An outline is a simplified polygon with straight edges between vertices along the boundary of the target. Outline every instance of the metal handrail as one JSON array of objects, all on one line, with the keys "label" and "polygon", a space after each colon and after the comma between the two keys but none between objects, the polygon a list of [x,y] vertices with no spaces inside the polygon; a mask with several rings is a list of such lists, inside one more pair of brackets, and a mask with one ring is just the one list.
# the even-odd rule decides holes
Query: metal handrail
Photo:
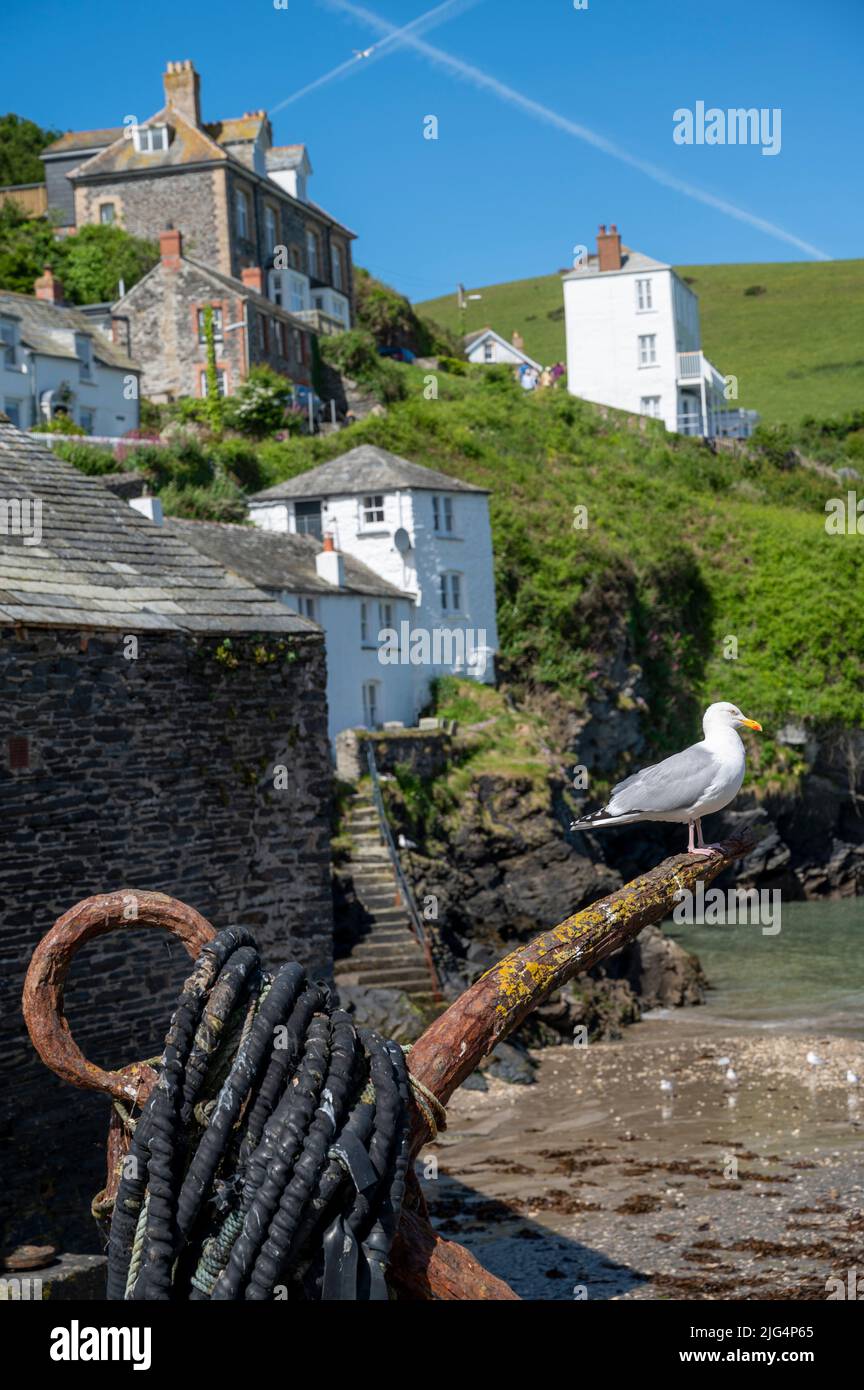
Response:
[{"label": "metal handrail", "polygon": [[378,814],[381,837],[388,851],[400,894],[407,909],[413,932],[423,951],[435,995],[439,999],[444,997],[428,938],[415,900],[404,873],[388,819],[372,744],[366,743],[367,763],[372,785],[373,800]]}]

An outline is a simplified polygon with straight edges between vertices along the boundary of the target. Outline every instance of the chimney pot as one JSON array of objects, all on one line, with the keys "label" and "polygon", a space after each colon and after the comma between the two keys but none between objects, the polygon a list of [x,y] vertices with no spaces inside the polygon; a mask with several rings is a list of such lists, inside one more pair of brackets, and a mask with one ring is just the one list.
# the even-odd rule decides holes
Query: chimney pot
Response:
[{"label": "chimney pot", "polygon": [[316,571],[319,577],[329,584],[335,587],[343,587],[345,582],[344,563],[344,557],[340,552],[336,551],[332,535],[325,535],[323,542],[323,548],[316,556]]},{"label": "chimney pot", "polygon": [[54,275],[50,266],[45,266],[43,275],[38,277],[34,284],[34,292],[37,299],[55,304],[63,304],[63,287],[61,283]]},{"label": "chimney pot", "polygon": [[163,79],[166,104],[193,126],[200,127],[200,78],[190,59],[180,62],[168,62]]}]

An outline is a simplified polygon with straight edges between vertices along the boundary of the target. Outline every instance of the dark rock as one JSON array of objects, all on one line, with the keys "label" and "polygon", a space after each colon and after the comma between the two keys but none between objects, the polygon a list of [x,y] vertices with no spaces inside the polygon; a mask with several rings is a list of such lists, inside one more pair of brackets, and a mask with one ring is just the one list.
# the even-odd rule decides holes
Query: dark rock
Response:
[{"label": "dark rock", "polygon": [[626,981],[644,1009],[676,1007],[703,1003],[708,982],[696,956],[667,936],[657,926],[647,926],[635,939],[604,963],[605,973],[611,978]]},{"label": "dark rock", "polygon": [[511,1084],[526,1085],[535,1084],[536,1080],[535,1075],[536,1063],[525,1050],[511,1041],[502,1043],[495,1047],[490,1055],[491,1060],[485,1064],[484,1070],[497,1079]]},{"label": "dark rock", "polygon": [[461,1084],[461,1089],[477,1091],[488,1092],[489,1088],[487,1080],[481,1071],[477,1070],[467,1077]]},{"label": "dark rock", "polygon": [[352,1015],[357,1025],[373,1029],[382,1036],[401,1044],[413,1042],[421,1035],[429,1021],[425,1012],[412,1002],[408,995],[401,991],[387,988],[339,985],[337,993],[342,1007]]}]

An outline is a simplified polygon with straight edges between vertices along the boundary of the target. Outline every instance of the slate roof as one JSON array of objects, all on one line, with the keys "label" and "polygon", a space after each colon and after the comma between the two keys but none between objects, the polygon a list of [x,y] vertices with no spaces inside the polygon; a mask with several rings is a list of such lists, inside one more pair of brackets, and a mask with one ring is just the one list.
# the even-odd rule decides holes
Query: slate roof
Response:
[{"label": "slate roof", "polygon": [[196,634],[273,632],[320,635],[320,629],[187,544],[173,531],[155,525],[101,486],[16,429],[0,413],[0,500],[42,500],[41,542],[25,546],[22,536],[0,532],[0,625],[147,631],[183,631]]},{"label": "slate roof", "polygon": [[[204,263],[182,254],[180,260],[193,267],[215,285],[229,290],[239,298],[247,300],[268,315],[284,321],[287,325],[307,334],[311,331],[309,325],[285,308],[268,299],[239,280],[223,273]],[[120,311],[121,307],[137,300],[139,288],[144,285],[153,277],[165,277],[164,269],[160,261],[129,289],[124,297],[113,305],[114,312]]]},{"label": "slate roof", "polygon": [[91,176],[177,167],[215,160],[226,161],[229,155],[203,128],[194,126],[172,107],[167,106],[147,120],[138,124],[140,128],[164,125],[171,127],[172,135],[167,149],[150,153],[137,150],[133,137],[126,138],[126,131],[112,143],[79,165],[71,175],[73,181]]},{"label": "slate roof", "polygon": [[487,494],[488,490],[414,463],[380,447],[363,444],[328,462],[254,495],[251,501],[274,501],[292,498],[312,498],[408,488],[420,490]]},{"label": "slate roof", "polygon": [[576,279],[594,276],[602,274],[618,274],[624,272],[633,272],[666,269],[670,269],[669,265],[628,247],[622,246],[622,264],[619,270],[600,272],[596,253],[590,253],[581,269],[573,269],[561,279]]},{"label": "slate roof", "polygon": [[303,594],[355,594],[414,600],[412,595],[389,583],[360,561],[343,552],[344,582],[342,586],[332,585],[318,575],[314,558],[322,549],[321,543],[312,536],[268,531],[256,526],[173,519],[166,520],[166,528],[190,545],[262,589]]},{"label": "slate roof", "polygon": [[[73,306],[56,305],[48,301],[16,292],[0,290],[0,312],[18,317],[21,343],[43,355],[78,361],[73,340],[68,334],[75,333],[87,334],[91,338],[94,357],[105,365],[139,373],[142,369],[97,329],[92,319]],[[63,336],[55,336],[56,330],[61,330]]]},{"label": "slate roof", "polygon": [[92,149],[110,144],[123,135],[123,127],[80,131],[72,131],[66,132],[44,150],[42,155],[57,155],[71,153],[81,150]]}]

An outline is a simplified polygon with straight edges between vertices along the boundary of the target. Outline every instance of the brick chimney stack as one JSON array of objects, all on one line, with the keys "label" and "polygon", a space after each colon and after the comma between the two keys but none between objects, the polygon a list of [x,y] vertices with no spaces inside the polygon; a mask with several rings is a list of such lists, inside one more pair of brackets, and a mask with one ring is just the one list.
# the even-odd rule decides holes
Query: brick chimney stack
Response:
[{"label": "brick chimney stack", "polygon": [[244,267],[241,272],[241,276],[242,282],[246,287],[260,295],[264,294],[263,285],[263,273],[261,267]]},{"label": "brick chimney stack", "polygon": [[605,224],[601,224],[598,231],[597,244],[598,268],[600,272],[620,270],[622,265],[621,246],[621,238],[615,224],[611,224],[608,234]]},{"label": "brick chimney stack", "polygon": [[160,234],[159,240],[162,265],[168,269],[179,270],[182,256],[182,235],[180,231],[172,228],[168,228]]},{"label": "brick chimney stack", "polygon": [[166,104],[193,126],[200,127],[200,78],[190,59],[177,62],[168,62],[163,78]]},{"label": "brick chimney stack", "polygon": [[34,282],[34,290],[36,298],[57,305],[62,304],[64,300],[63,286],[53,273],[50,266],[45,266],[43,275]]}]

